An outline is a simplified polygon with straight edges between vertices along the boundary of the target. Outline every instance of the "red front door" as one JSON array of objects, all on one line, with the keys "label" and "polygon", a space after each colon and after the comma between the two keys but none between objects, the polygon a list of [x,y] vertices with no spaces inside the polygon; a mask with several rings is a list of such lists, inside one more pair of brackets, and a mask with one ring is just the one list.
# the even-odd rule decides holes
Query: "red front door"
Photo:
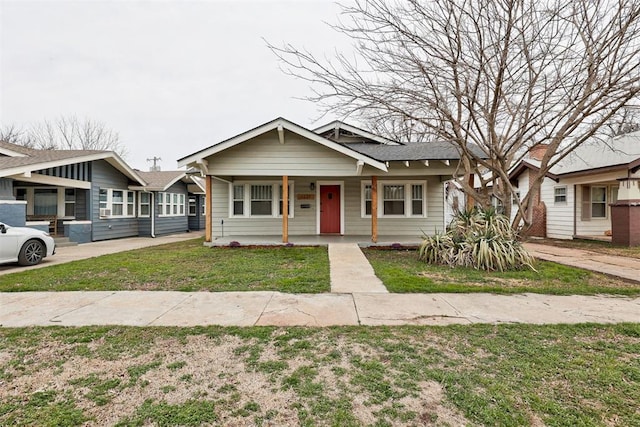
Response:
[{"label": "red front door", "polygon": [[340,216],[340,185],[322,185],[320,188],[320,234],[329,233],[337,234],[341,232]]}]

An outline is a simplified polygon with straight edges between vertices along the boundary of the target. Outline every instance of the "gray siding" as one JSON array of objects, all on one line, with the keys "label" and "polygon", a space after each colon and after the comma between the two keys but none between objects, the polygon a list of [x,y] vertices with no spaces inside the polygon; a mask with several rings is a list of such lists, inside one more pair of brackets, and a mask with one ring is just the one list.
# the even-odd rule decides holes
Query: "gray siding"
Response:
[{"label": "gray siding", "polygon": [[91,195],[90,216],[93,223],[92,229],[93,233],[92,240],[95,241],[127,237],[131,237],[138,236],[138,219],[134,217],[132,218],[124,218],[102,219],[99,216],[99,188],[106,188],[126,190],[130,183],[128,178],[105,161],[100,160],[91,163],[91,182],[92,180]]},{"label": "gray siding", "polygon": [[0,200],[15,200],[13,192],[13,180],[8,178],[0,178]]},{"label": "gray siding", "polygon": [[189,196],[195,198],[196,204],[196,216],[188,216],[188,224],[189,230],[201,230],[205,229],[206,223],[206,217],[202,214],[203,210],[203,207],[205,196],[198,194],[194,195]]},{"label": "gray siding", "polygon": [[[317,235],[317,193],[319,189],[318,181],[342,182],[344,191],[344,229],[346,235],[369,235],[371,231],[371,219],[361,217],[361,181],[368,181],[371,177],[334,177],[314,179],[315,178],[290,176],[289,181],[294,183],[294,217],[289,219],[289,235]],[[401,178],[402,180],[427,181],[426,195],[427,199],[427,217],[378,218],[378,235],[397,235],[420,236],[424,233],[431,234],[444,228],[443,218],[444,212],[443,189],[439,176],[413,176]],[[224,236],[245,235],[278,235],[282,233],[282,218],[268,217],[229,217],[229,184],[215,179],[212,186],[212,207],[213,211],[212,234],[214,238],[222,236],[224,224]],[[252,177],[251,182],[274,181],[274,177]],[[298,195],[314,194],[313,200],[298,199]],[[393,180],[398,178],[386,177],[379,180]],[[310,189],[311,182],[316,186],[315,190]],[[302,208],[306,204],[309,208]]]},{"label": "gray siding", "polygon": [[160,235],[176,233],[188,231],[188,225],[187,210],[188,206],[186,202],[188,201],[186,184],[181,182],[177,182],[164,192],[169,193],[183,194],[185,198],[185,211],[183,215],[179,216],[173,216],[163,217],[159,216],[158,201],[157,192],[154,196],[156,218],[155,223],[155,232],[156,236]]}]

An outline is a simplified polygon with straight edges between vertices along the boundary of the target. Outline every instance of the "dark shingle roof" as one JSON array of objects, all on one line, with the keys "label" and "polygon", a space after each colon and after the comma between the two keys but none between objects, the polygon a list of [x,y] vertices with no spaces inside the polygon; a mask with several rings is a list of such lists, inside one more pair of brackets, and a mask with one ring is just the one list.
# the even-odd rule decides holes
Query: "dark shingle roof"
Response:
[{"label": "dark shingle roof", "polygon": [[[364,143],[344,144],[344,145],[360,153],[380,161],[406,161],[429,160],[456,160],[461,158],[458,150],[454,144],[446,141],[438,141],[436,142],[416,142],[403,145],[362,144]],[[475,154],[483,157],[479,149],[472,147]]]}]

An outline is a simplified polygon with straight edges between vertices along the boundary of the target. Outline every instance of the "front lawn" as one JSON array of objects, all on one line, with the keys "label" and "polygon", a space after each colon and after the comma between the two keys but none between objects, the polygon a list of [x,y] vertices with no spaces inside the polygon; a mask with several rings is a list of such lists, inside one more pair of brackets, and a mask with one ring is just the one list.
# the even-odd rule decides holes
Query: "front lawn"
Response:
[{"label": "front lawn", "polygon": [[605,294],[636,295],[640,294],[640,284],[632,283],[600,274],[550,262],[539,261],[535,265],[537,272],[529,270],[510,272],[487,272],[466,268],[452,268],[428,264],[418,260],[416,250],[385,250],[369,248],[363,251],[373,267],[377,276],[381,279],[390,292],[405,293],[466,292],[488,292],[506,294],[528,292],[561,295],[580,295]]},{"label": "front lawn", "polygon": [[262,291],[271,290],[293,293],[315,293],[330,291],[329,268],[327,249],[319,247],[219,248],[204,247],[202,238],[188,241],[135,250],[0,276],[0,291],[59,291],[144,290],[213,291]]},{"label": "front lawn", "polygon": [[113,327],[0,329],[0,425],[106,425],[129,426],[263,425],[408,426],[424,425],[577,426],[640,426],[640,324],[614,325],[483,325],[444,327],[238,328],[207,327],[197,328],[143,328]]}]

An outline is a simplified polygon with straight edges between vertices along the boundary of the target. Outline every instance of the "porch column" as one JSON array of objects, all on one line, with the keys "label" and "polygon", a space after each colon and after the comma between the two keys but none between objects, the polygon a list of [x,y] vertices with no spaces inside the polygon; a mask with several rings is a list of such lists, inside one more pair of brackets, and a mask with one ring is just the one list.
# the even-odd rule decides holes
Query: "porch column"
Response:
[{"label": "porch column", "polygon": [[212,238],[212,190],[212,177],[208,174],[205,179],[206,183],[205,206],[205,242],[211,242]]},{"label": "porch column", "polygon": [[612,244],[627,246],[640,246],[640,178],[627,178],[619,180],[618,201],[611,206]]},{"label": "porch column", "polygon": [[288,176],[283,174],[282,180],[282,184],[283,192],[282,197],[283,201],[282,212],[282,239],[283,243],[288,243],[288,202],[289,198],[288,189]]},{"label": "porch column", "polygon": [[378,237],[378,205],[377,182],[377,176],[372,176],[371,191],[371,231],[372,235],[371,239],[373,243],[377,243]]}]

